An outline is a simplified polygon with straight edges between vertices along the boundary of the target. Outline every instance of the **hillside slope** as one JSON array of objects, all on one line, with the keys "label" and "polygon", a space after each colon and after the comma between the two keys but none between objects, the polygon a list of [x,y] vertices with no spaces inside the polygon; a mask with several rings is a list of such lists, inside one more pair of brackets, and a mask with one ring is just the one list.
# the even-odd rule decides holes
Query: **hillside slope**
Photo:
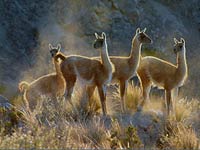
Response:
[{"label": "hillside slope", "polygon": [[131,40],[137,27],[147,27],[147,32],[153,39],[154,43],[151,45],[144,46],[163,52],[168,60],[175,62],[175,56],[172,52],[173,44],[173,37],[184,37],[186,40],[187,55],[189,68],[189,79],[186,84],[184,93],[193,96],[200,96],[197,92],[200,87],[200,81],[198,81],[200,74],[200,63],[198,63],[200,46],[200,1],[196,0],[191,1],[183,0],[153,0],[149,1],[143,0],[128,0],[124,1],[112,0],[89,0],[85,1],[77,0],[48,0],[44,1],[34,0],[20,0],[10,1],[2,0],[0,3],[0,12],[1,16],[0,31],[0,82],[1,86],[5,86],[7,90],[2,91],[6,96],[10,96],[16,91],[17,83],[22,79],[26,79],[30,81],[34,78],[52,71],[53,68],[50,61],[50,56],[48,52],[48,42],[55,44],[61,42],[65,54],[80,54],[90,56],[99,54],[92,47],[92,43],[94,39],[93,33],[105,31],[108,35],[109,55],[126,55],[130,52]]}]

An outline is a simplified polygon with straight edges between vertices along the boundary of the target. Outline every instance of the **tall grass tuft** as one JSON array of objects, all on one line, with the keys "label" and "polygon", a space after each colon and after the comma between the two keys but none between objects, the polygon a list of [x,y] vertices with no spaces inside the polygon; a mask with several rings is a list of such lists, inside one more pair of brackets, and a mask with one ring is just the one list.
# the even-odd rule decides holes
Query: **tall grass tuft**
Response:
[{"label": "tall grass tuft", "polygon": [[136,111],[137,107],[140,102],[142,97],[140,87],[134,86],[134,85],[132,82],[130,85],[129,83],[127,90],[127,94],[125,96],[125,100],[126,106],[129,111]]},{"label": "tall grass tuft", "polygon": [[199,101],[195,99],[189,100],[185,98],[181,98],[183,99],[175,99],[174,102],[174,113],[170,116],[170,120],[171,119],[178,122],[187,122],[187,120],[189,120],[192,116],[193,115],[197,112],[199,108],[198,108],[200,105]]},{"label": "tall grass tuft", "polygon": [[181,122],[177,122],[169,120],[170,121],[167,121],[164,127],[164,133],[161,138],[160,141],[160,146],[161,148],[180,149],[199,149],[200,147],[199,142],[200,142],[193,128],[190,127],[192,126],[188,126]]}]

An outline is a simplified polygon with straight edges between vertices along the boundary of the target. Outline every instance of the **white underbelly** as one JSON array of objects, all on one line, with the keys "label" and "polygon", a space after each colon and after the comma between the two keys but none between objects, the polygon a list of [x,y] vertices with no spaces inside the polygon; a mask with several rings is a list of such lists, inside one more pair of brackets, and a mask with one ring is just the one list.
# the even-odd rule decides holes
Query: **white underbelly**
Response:
[{"label": "white underbelly", "polygon": [[94,76],[92,76],[92,78],[88,80],[85,79],[80,76],[77,76],[80,83],[86,85],[92,85],[94,82]]},{"label": "white underbelly", "polygon": [[155,80],[151,79],[152,83],[152,85],[158,87],[159,89],[163,89],[164,87],[164,81],[160,82],[158,82]]}]

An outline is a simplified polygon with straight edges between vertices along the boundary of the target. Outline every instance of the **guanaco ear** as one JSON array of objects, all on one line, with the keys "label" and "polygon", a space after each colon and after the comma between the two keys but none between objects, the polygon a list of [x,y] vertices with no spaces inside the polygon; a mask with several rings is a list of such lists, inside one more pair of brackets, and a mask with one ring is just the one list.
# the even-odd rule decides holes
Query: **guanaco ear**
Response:
[{"label": "guanaco ear", "polygon": [[140,33],[140,28],[137,28],[136,30],[136,34]]},{"label": "guanaco ear", "polygon": [[60,43],[57,45],[58,53],[61,49],[61,45]]},{"label": "guanaco ear", "polygon": [[52,45],[49,43],[49,50],[53,49]]},{"label": "guanaco ear", "polygon": [[106,39],[106,35],[105,32],[102,32],[102,35],[103,39]]},{"label": "guanaco ear", "polygon": [[142,32],[145,33],[146,29],[145,27]]},{"label": "guanaco ear", "polygon": [[95,36],[97,40],[99,37],[97,33],[95,33]]},{"label": "guanaco ear", "polygon": [[182,38],[180,39],[183,44],[185,44],[185,40]]},{"label": "guanaco ear", "polygon": [[176,43],[177,45],[178,41],[175,37],[174,39],[175,45]]}]

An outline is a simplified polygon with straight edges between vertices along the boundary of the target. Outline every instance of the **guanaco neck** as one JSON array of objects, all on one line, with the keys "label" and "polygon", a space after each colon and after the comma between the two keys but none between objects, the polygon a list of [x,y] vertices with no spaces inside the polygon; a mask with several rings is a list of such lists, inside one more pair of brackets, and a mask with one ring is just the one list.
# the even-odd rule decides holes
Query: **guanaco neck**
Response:
[{"label": "guanaco neck", "polygon": [[59,52],[60,53],[56,54],[55,58],[54,56],[55,61],[58,61],[59,57],[62,61],[66,59],[66,57],[63,53]]},{"label": "guanaco neck", "polygon": [[140,61],[141,53],[141,49],[142,43],[141,43],[138,41],[136,36],[135,36],[132,41],[131,52],[129,58],[129,63],[131,66],[135,65],[133,66],[138,66],[138,65]]},{"label": "guanaco neck", "polygon": [[186,55],[185,46],[183,52],[179,52],[177,55],[177,73],[179,76],[183,76],[187,75],[187,66]]},{"label": "guanaco neck", "polygon": [[58,61],[56,57],[54,57],[53,59],[54,67],[55,65],[56,74],[58,77],[62,77],[62,72],[61,72],[59,60]]},{"label": "guanaco neck", "polygon": [[100,53],[101,53],[100,56],[101,54],[101,58],[102,64],[103,64],[105,69],[108,71],[112,71],[112,64],[108,55],[108,52],[106,39],[104,39],[104,41],[102,49]]}]

